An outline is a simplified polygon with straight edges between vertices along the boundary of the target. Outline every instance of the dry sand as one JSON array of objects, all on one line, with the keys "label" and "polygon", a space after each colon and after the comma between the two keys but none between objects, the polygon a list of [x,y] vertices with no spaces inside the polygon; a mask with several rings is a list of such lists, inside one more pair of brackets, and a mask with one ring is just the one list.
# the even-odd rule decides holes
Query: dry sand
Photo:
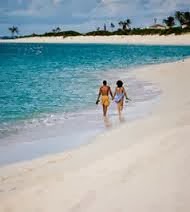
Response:
[{"label": "dry sand", "polygon": [[160,103],[156,107],[151,115],[144,119],[125,124],[118,128],[101,135],[92,143],[79,149],[63,154],[52,156],[37,160],[0,168],[0,212],[7,212],[105,212],[190,212],[190,203],[189,199],[190,195],[190,167],[189,163],[190,159],[190,94],[189,96],[190,85],[189,81],[190,77],[190,59],[171,63],[145,67],[132,73],[139,78],[149,80],[155,83],[161,88],[162,92]]},{"label": "dry sand", "polygon": [[62,38],[64,37],[38,37],[24,38],[12,40],[0,40],[0,44],[2,42],[6,42],[27,43],[103,43],[124,44],[148,44],[173,45],[190,45],[190,34],[186,34],[184,35],[177,35],[179,36],[172,35],[166,36],[152,35],[142,36],[138,35],[126,36],[121,36],[117,35],[113,36],[81,36]]}]

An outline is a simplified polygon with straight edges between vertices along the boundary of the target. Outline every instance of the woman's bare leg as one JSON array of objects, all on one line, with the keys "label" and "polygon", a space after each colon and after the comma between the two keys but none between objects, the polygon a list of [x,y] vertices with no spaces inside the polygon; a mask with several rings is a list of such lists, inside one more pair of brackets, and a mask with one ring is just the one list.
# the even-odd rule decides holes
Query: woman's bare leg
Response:
[{"label": "woman's bare leg", "polygon": [[124,99],[121,100],[120,108],[121,112],[123,109]]},{"label": "woman's bare leg", "polygon": [[118,102],[117,104],[118,114],[121,115],[121,102]]}]

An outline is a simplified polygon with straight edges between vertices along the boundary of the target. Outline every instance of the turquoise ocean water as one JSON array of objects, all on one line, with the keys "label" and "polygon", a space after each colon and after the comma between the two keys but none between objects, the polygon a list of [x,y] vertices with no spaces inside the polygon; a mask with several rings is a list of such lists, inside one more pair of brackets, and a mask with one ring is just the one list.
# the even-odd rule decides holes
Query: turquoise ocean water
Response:
[{"label": "turquoise ocean water", "polygon": [[[94,108],[97,94],[97,90],[102,80],[106,78],[113,81],[123,77],[120,73],[126,73],[136,67],[144,65],[174,61],[190,56],[190,47],[182,46],[147,46],[131,45],[75,44],[10,44],[0,44],[0,145],[7,136],[14,136],[24,129],[36,127],[40,127],[43,125],[55,125],[56,123],[65,122],[65,120],[74,120],[78,113],[83,117],[83,111],[88,111]],[[135,91],[135,87],[133,79],[128,84],[135,96],[138,97]]]}]

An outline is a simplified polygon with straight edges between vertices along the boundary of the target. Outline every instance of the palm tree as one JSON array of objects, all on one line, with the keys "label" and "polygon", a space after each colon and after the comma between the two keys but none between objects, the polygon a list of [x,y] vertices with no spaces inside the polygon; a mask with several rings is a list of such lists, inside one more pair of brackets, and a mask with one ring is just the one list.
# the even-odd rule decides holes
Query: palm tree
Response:
[{"label": "palm tree", "polygon": [[128,29],[130,29],[131,21],[130,19],[127,19],[125,22]]},{"label": "palm tree", "polygon": [[112,23],[111,22],[110,26],[112,30],[113,31],[115,27],[116,26]]},{"label": "palm tree", "polygon": [[58,33],[61,31],[60,27],[58,27],[55,29],[57,34]]},{"label": "palm tree", "polygon": [[184,14],[182,12],[178,11],[175,12],[175,17],[178,22],[179,22],[181,26],[184,24]]},{"label": "palm tree", "polygon": [[62,30],[58,27],[54,29],[51,31],[54,33],[58,33]]},{"label": "palm tree", "polygon": [[123,31],[125,27],[124,24],[124,23],[125,22],[121,21],[117,24],[122,27]]},{"label": "palm tree", "polygon": [[190,26],[190,12],[184,12],[176,11],[175,16],[176,20],[180,23],[181,26],[184,25]]},{"label": "palm tree", "polygon": [[163,24],[164,23],[170,28],[171,28],[175,25],[175,21],[174,17],[170,16],[168,18],[163,20]]},{"label": "palm tree", "polygon": [[184,16],[185,22],[184,24],[188,24],[186,25],[190,26],[190,12],[184,12]]},{"label": "palm tree", "polygon": [[98,28],[95,30],[100,31],[100,27],[96,27]]},{"label": "palm tree", "polygon": [[128,19],[124,21],[121,21],[118,23],[122,28],[125,32],[126,29],[130,29],[131,21],[132,20]]},{"label": "palm tree", "polygon": [[107,31],[107,28],[105,23],[104,26],[104,31]]},{"label": "palm tree", "polygon": [[18,27],[13,26],[9,28],[8,28],[12,35],[12,39],[13,38],[15,33],[18,34],[19,32]]}]

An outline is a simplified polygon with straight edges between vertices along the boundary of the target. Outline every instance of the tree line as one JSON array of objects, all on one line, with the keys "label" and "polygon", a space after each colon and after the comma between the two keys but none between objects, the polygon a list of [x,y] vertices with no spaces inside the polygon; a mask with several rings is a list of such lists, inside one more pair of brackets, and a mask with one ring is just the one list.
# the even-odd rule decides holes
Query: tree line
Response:
[{"label": "tree line", "polygon": [[[47,32],[43,34],[37,34],[33,33],[32,35],[26,36],[19,36],[22,37],[43,36],[61,36],[65,37],[69,36],[86,35],[139,35],[158,34],[162,35],[175,34],[180,34],[188,32],[190,32],[190,12],[188,12],[176,11],[174,15],[175,16],[169,16],[162,21],[163,23],[166,27],[165,29],[141,28],[131,28],[132,23],[131,19],[122,20],[117,23],[118,27],[119,26],[116,30],[116,24],[112,22],[108,25],[104,24],[102,28],[97,26],[96,30],[82,34],[78,32],[70,30],[71,31],[62,31],[60,27],[54,28],[51,32]],[[19,28],[15,26],[11,26],[13,27],[8,28],[11,33],[12,38],[19,34]],[[110,30],[107,29],[109,28]]]},{"label": "tree line", "polygon": [[190,27],[190,12],[186,12],[176,11],[175,15],[174,16],[170,16],[163,20],[163,23],[165,23],[167,27],[168,26],[170,28],[175,26],[177,21],[178,23],[182,28],[182,26],[189,27]]}]

